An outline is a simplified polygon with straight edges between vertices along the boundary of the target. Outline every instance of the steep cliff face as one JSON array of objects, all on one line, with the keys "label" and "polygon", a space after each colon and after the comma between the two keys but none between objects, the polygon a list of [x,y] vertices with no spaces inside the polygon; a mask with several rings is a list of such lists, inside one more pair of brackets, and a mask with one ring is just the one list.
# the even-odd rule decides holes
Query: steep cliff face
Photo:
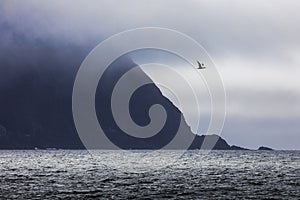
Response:
[{"label": "steep cliff face", "polygon": [[[122,56],[108,67],[99,83],[96,98],[96,108],[98,115],[99,122],[106,133],[107,137],[115,144],[124,149],[160,149],[169,143],[175,136],[179,128],[180,122],[183,116],[179,109],[173,105],[170,100],[163,96],[159,89],[141,69],[136,70],[134,75],[135,79],[146,80],[151,83],[140,87],[133,95],[129,103],[130,114],[133,120],[139,125],[144,126],[150,123],[150,120],[148,112],[150,107],[155,104],[160,104],[165,108],[167,115],[167,119],[163,128],[155,135],[146,139],[133,137],[125,133],[119,128],[115,122],[111,112],[111,95],[117,81],[128,71],[137,66],[129,57]],[[206,148],[211,148],[223,150],[228,150],[232,148],[225,140],[216,135],[200,136],[196,135],[188,149],[200,149],[204,141],[212,142],[215,146],[209,146]],[[181,127],[181,130],[185,130],[186,137],[190,138],[194,137],[194,133],[191,132],[190,128],[183,119]],[[182,148],[181,144],[177,144],[175,148]]]},{"label": "steep cliff face", "polygon": [[153,136],[148,138],[139,138],[128,135],[121,130],[116,123],[112,115],[111,108],[111,96],[116,83],[125,73],[138,66],[128,57],[122,56],[110,65],[100,80],[96,96],[96,108],[100,125],[106,134],[106,136],[118,146],[125,149],[131,148],[132,149],[159,149],[170,142],[178,130],[181,118],[181,112],[166,98],[162,95],[160,91],[144,72],[138,68],[134,73],[134,80],[130,80],[129,84],[135,81],[146,81],[150,83],[142,86],[136,90],[130,100],[128,107],[132,118],[135,123],[141,126],[144,126],[150,123],[150,118],[148,112],[151,106],[155,104],[159,104],[163,106],[167,113],[167,119],[165,125],[160,132]]},{"label": "steep cliff face", "polygon": [[[56,43],[50,44],[44,41],[30,41],[20,35],[17,35],[19,45],[11,44],[12,47],[8,50],[0,45],[0,50],[5,53],[0,55],[0,76],[1,80],[0,91],[0,148],[5,149],[33,149],[34,147],[43,148],[55,147],[56,148],[68,148],[75,149],[84,148],[78,136],[73,122],[72,111],[72,89],[77,71],[82,61],[92,47],[81,47],[69,45],[63,45]],[[177,131],[182,114],[168,99],[164,97],[154,83],[148,84],[138,89],[133,95],[130,101],[130,113],[133,119],[137,124],[142,126],[147,125],[150,121],[148,113],[150,106],[154,104],[159,104],[164,106],[168,117],[165,125],[157,135],[146,139],[135,138],[122,132],[113,119],[110,107],[111,94],[114,87],[119,78],[129,70],[137,65],[127,57],[123,56],[115,61],[106,71],[99,83],[96,95],[96,108],[99,122],[109,139],[122,148],[127,149],[159,149],[165,145],[173,139]],[[196,137],[190,148],[195,149],[200,148],[205,136],[196,136]],[[217,149],[230,149],[230,147],[223,139],[219,138],[214,148]],[[141,70],[137,70],[136,75],[136,79],[149,79]],[[184,129],[187,135],[193,134],[184,122]]]}]

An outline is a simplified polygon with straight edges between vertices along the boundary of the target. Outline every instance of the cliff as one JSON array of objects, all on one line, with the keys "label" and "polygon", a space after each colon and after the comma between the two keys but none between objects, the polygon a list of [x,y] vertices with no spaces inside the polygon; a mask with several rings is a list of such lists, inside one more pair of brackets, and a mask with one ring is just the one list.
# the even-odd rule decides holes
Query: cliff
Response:
[{"label": "cliff", "polygon": [[[0,92],[0,149],[27,149],[42,148],[79,149],[84,148],[77,134],[72,115],[72,91],[76,73],[82,61],[90,50],[90,47],[81,47],[69,45],[51,44],[44,41],[29,41],[21,35],[15,35],[23,46],[12,46],[15,48],[5,49],[0,49],[6,53],[1,56],[0,79],[1,83]],[[144,139],[137,139],[123,133],[116,125],[113,119],[110,109],[111,92],[117,80],[126,72],[136,66],[128,57],[124,56],[116,61],[109,67],[100,81],[96,96],[96,109],[99,122],[109,138],[112,141],[123,149],[159,149],[172,140],[178,128],[182,114],[168,99],[164,97],[154,83],[142,87],[134,94],[130,103],[130,113],[135,122],[141,126],[149,123],[148,111],[150,106],[156,103],[163,105],[165,107],[168,117],[165,125],[161,131],[156,135],[150,138]],[[240,149],[240,147],[230,146],[223,138],[217,138],[217,142],[213,149]],[[197,149],[201,147],[205,136],[196,136],[189,149]],[[188,136],[193,134],[185,122],[183,128]],[[136,78],[148,78],[141,70],[136,73]],[[209,137],[218,137],[216,136],[206,136]]]}]

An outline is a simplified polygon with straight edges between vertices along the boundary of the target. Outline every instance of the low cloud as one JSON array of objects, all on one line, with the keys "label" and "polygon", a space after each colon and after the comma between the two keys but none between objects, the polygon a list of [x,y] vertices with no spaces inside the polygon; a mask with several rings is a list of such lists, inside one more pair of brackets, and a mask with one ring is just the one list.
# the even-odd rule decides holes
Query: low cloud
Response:
[{"label": "low cloud", "polygon": [[[282,132],[288,132],[290,138],[300,141],[300,126],[293,121],[300,119],[300,86],[300,62],[299,56],[300,50],[300,2],[279,0],[268,1],[252,0],[241,1],[235,0],[224,1],[220,0],[182,1],[173,0],[161,1],[118,1],[114,0],[106,1],[53,1],[47,0],[43,1],[33,0],[25,1],[5,0],[0,2],[0,53],[0,59],[6,61],[8,57],[12,60],[20,57],[22,45],[30,45],[34,46],[37,41],[41,44],[59,47],[66,47],[70,44],[90,49],[111,35],[127,29],[148,26],[156,26],[174,29],[187,34],[199,42],[210,54],[221,74],[227,93],[228,105],[227,109],[228,117],[224,131],[234,143],[241,144],[245,141],[255,141],[257,133],[261,133],[263,137],[271,139],[268,145],[288,148],[290,140],[282,141],[279,137],[285,137]],[[8,69],[7,73],[13,75],[15,69]],[[293,143],[291,147],[300,149],[300,146]],[[255,146],[254,142],[245,145],[250,147]],[[30,69],[30,62],[34,62],[33,58],[26,67]],[[259,130],[264,121],[263,131]],[[5,81],[1,80],[1,86],[5,85]],[[255,133],[249,135],[249,130]],[[32,56],[39,56],[38,52]],[[276,137],[270,138],[273,133]],[[280,142],[286,143],[280,146]]]}]

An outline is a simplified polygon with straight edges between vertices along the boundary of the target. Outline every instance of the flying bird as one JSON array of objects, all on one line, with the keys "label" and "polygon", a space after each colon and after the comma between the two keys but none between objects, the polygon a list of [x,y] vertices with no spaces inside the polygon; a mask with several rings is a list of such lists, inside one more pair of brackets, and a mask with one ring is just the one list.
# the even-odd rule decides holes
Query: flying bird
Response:
[{"label": "flying bird", "polygon": [[198,65],[198,68],[196,69],[205,69],[207,67],[204,67],[204,64],[199,62],[200,61],[197,61]]}]

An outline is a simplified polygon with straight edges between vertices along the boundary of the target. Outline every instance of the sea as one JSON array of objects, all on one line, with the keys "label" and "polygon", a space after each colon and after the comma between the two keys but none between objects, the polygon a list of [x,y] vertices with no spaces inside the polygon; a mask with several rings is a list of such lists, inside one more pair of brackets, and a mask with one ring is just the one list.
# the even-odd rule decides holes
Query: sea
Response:
[{"label": "sea", "polygon": [[204,151],[198,150],[182,152],[178,151],[162,151],[154,153],[147,151],[101,151],[89,152],[85,150],[0,150],[0,199],[300,199],[300,151]]}]

